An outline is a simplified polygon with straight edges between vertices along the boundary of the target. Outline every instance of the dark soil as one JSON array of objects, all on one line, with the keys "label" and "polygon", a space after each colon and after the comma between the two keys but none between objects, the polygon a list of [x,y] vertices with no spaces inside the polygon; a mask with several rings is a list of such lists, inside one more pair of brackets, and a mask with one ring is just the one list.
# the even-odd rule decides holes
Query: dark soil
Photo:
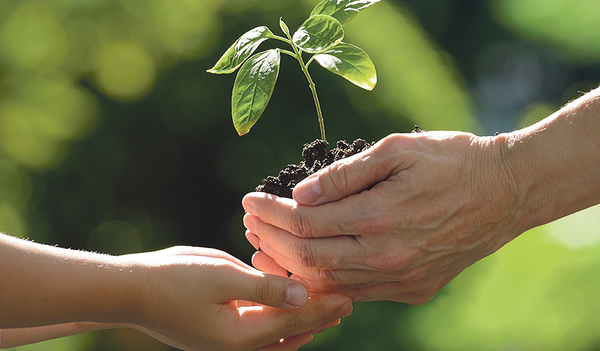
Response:
[{"label": "dark soil", "polygon": [[262,180],[263,184],[257,187],[256,191],[268,193],[284,197],[292,198],[292,193],[294,186],[307,177],[316,172],[339,160],[356,154],[365,150],[370,147],[373,143],[369,143],[362,139],[358,139],[350,144],[343,140],[338,141],[334,149],[327,151],[328,143],[322,140],[318,139],[310,143],[304,145],[302,152],[303,161],[299,165],[293,164],[289,164],[284,170],[280,171],[278,176],[270,176]]},{"label": "dark soil", "polygon": [[[305,178],[335,162],[344,158],[352,156],[365,150],[372,146],[375,142],[369,143],[362,139],[357,139],[350,144],[343,140],[338,141],[334,149],[327,151],[328,143],[322,140],[318,139],[310,143],[304,144],[302,152],[303,161],[298,165],[294,164],[290,164],[276,176],[269,176],[261,181],[264,184],[257,186],[256,191],[268,193],[283,197],[292,198],[292,192],[295,186]],[[417,133],[426,132],[426,130],[420,129],[420,125],[415,125],[411,133]]]}]

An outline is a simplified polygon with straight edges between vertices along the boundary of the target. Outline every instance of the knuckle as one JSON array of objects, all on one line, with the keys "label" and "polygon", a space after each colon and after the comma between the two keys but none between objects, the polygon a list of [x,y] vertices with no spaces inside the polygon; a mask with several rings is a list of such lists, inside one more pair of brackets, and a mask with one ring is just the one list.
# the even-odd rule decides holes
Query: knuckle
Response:
[{"label": "knuckle", "polygon": [[407,137],[401,134],[395,133],[396,134],[391,134],[384,138],[373,148],[372,152],[376,155],[380,154],[384,154],[394,153],[401,149],[402,145],[407,139]]},{"label": "knuckle", "polygon": [[276,288],[271,279],[262,279],[256,284],[255,291],[255,295],[259,301],[256,302],[269,302],[273,301],[276,297]]},{"label": "knuckle", "polygon": [[312,268],[317,267],[318,261],[311,246],[308,243],[302,242],[295,245],[294,252],[296,253],[299,259],[302,266]]},{"label": "knuckle", "polygon": [[330,177],[321,177],[320,180],[326,182],[324,189],[325,191],[329,190],[335,194],[344,194],[349,184],[348,161],[349,160],[345,159],[340,161],[336,162],[329,166],[328,173]]},{"label": "knuckle", "polygon": [[293,211],[290,216],[291,220],[291,225],[290,225],[292,233],[299,236],[304,237],[314,237],[314,232],[311,223],[308,219],[306,215],[303,211],[297,210],[299,211]]},{"label": "knuckle", "polygon": [[337,272],[333,270],[323,269],[318,269],[317,272],[317,276],[320,281],[329,286],[333,287],[343,285],[343,283],[340,278]]}]

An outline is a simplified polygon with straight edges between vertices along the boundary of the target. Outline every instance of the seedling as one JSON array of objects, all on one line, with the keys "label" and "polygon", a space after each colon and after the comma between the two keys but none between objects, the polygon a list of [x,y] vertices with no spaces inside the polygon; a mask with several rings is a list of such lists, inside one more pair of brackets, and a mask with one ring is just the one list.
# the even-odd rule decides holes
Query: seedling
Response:
[{"label": "seedling", "polygon": [[[343,25],[352,19],[359,13],[381,0],[324,0],[315,7],[308,18],[292,36],[285,22],[280,18],[279,25],[286,37],[276,36],[267,26],[259,26],[245,33],[231,46],[208,72],[218,74],[229,74],[240,68],[235,80],[232,95],[232,116],[234,126],[239,135],[247,134],[265,110],[272,95],[279,72],[281,52],[294,58],[299,62],[301,69],[308,81],[315,105],[322,140],[326,141],[324,121],[315,85],[308,71],[309,66],[314,60],[326,69],[367,90],[372,90],[377,82],[376,70],[373,63],[365,51],[354,45],[343,42],[344,34]],[[262,42],[273,39],[289,44],[292,50],[276,48],[264,51],[251,56]],[[306,62],[303,57],[305,53],[312,55]]]}]

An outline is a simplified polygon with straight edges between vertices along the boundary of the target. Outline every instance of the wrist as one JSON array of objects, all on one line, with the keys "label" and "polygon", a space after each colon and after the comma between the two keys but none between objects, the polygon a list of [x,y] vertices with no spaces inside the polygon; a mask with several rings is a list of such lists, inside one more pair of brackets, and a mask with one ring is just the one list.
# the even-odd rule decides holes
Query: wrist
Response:
[{"label": "wrist", "polygon": [[519,217],[525,230],[544,224],[594,205],[600,203],[600,164],[594,161],[600,151],[600,142],[597,136],[600,132],[600,91],[595,91],[570,103],[552,115],[529,127],[496,137],[499,144],[504,165],[509,170],[516,186],[519,208]]},{"label": "wrist", "polygon": [[150,274],[150,269],[147,265],[135,261],[130,258],[132,255],[115,257],[119,272],[122,273],[119,278],[120,282],[113,293],[114,301],[111,307],[111,316],[107,322],[126,328],[135,328],[143,323],[144,315],[143,307],[146,306],[150,291],[148,282]]},{"label": "wrist", "polygon": [[522,143],[521,136],[518,132],[514,132],[496,135],[492,137],[492,141],[497,166],[498,178],[503,180],[505,190],[511,199],[513,216],[515,223],[516,236],[538,225],[539,206],[537,203],[544,202],[536,200],[535,182],[535,177],[532,172],[535,170],[535,164],[527,157],[530,153],[527,149],[527,145]]},{"label": "wrist", "polygon": [[517,165],[507,153],[506,149],[508,137],[505,133],[492,137],[474,137],[473,145],[477,145],[477,155],[474,159],[475,163],[474,177],[473,182],[476,196],[479,201],[478,206],[483,209],[482,216],[478,221],[482,224],[486,224],[486,231],[491,235],[490,240],[495,242],[495,249],[499,248],[519,235],[527,229],[527,224],[523,222],[521,214],[525,209],[527,200],[523,197],[521,188],[523,184],[518,177],[524,175],[516,169]]}]

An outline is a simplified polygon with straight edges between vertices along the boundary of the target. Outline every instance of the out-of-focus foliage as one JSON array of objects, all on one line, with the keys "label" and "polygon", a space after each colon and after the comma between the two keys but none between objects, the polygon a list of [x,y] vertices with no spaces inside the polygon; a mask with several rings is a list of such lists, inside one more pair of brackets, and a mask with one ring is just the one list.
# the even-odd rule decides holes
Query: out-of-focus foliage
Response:
[{"label": "out-of-focus foliage", "polygon": [[495,0],[493,6],[495,17],[509,28],[528,39],[541,42],[542,44],[551,46],[562,53],[574,58],[583,60],[600,58],[600,35],[597,28],[600,21],[600,11],[598,11],[598,2],[594,0],[556,0],[552,1],[536,0]]},{"label": "out-of-focus foliage", "polygon": [[[263,24],[275,29],[280,15],[295,32],[318,0],[56,0],[0,0],[0,231],[54,245],[121,254],[181,244],[217,247],[248,261],[253,251],[243,237],[241,197],[259,183],[260,179],[299,159],[302,144],[319,137],[311,92],[292,58],[285,57],[271,103],[250,135],[238,137],[231,123],[230,99],[233,80],[205,73],[240,33]],[[484,133],[511,130],[537,121],[600,81],[600,40],[596,26],[600,3],[590,0],[553,1],[523,0],[454,1],[446,0],[384,0],[369,9],[345,26],[346,39],[368,52],[378,71],[378,85],[371,93],[347,83],[315,64],[310,69],[318,88],[330,140],[364,138],[374,141],[392,132],[408,132],[416,122],[424,129],[458,129]],[[600,268],[599,211],[595,208],[531,231],[467,270],[428,305],[415,307],[386,302],[356,304],[353,316],[317,337],[307,350],[492,350],[593,350],[600,344],[595,331],[600,329],[597,272]],[[21,348],[25,350],[169,350],[167,346],[130,331],[104,331]]]},{"label": "out-of-focus foliage", "polygon": [[600,322],[600,305],[596,300],[600,286],[600,277],[596,273],[600,267],[600,207],[594,207],[542,227],[531,230],[503,249],[501,253],[492,256],[465,271],[448,287],[447,292],[411,315],[410,329],[418,344],[433,350],[579,350],[596,349],[600,342],[600,337],[597,332]]},{"label": "out-of-focus foliage", "polygon": [[379,81],[374,98],[379,105],[390,110],[396,115],[406,116],[426,126],[440,130],[469,129],[475,131],[479,128],[474,118],[472,103],[458,74],[450,61],[428,37],[415,18],[403,8],[389,1],[384,1],[358,17],[346,30],[348,36],[352,37],[354,41],[374,58],[379,77]]}]

